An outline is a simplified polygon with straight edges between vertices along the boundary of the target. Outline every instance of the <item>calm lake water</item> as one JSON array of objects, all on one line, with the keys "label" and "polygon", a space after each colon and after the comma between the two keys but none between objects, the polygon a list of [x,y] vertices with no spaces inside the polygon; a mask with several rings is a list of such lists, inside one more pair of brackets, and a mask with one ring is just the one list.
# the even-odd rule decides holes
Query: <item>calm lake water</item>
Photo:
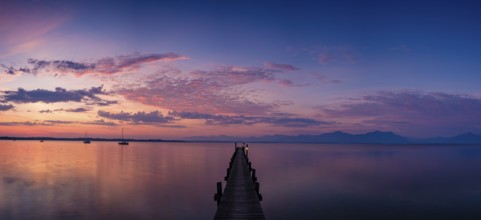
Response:
[{"label": "calm lake water", "polygon": [[[0,219],[213,219],[217,205],[213,200],[216,182],[222,180],[235,144],[222,143],[133,143],[129,146],[122,147],[113,142],[93,142],[89,145],[75,142],[0,141]],[[257,174],[264,200],[261,204],[267,219],[481,219],[481,146],[467,146],[361,145],[266,144],[249,144],[249,155]]]}]

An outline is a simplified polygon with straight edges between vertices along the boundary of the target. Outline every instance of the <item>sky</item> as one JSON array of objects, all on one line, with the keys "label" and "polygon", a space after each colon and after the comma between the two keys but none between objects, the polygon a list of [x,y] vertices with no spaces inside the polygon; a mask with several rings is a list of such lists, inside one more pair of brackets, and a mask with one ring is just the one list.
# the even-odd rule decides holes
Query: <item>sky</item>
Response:
[{"label": "sky", "polygon": [[481,4],[476,1],[240,1],[139,1],[3,0],[0,9],[0,136],[32,136],[81,137],[87,132],[90,137],[119,137],[123,127],[126,137],[175,139],[196,136],[242,136],[318,134],[339,131],[357,134],[376,130],[393,132],[408,137],[452,136],[467,132],[481,133]]}]

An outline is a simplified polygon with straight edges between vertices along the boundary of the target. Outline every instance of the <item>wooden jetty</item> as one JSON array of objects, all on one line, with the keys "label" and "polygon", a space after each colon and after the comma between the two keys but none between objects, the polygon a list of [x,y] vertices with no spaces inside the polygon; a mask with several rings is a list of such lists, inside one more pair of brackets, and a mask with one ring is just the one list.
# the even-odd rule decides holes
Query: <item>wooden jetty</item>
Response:
[{"label": "wooden jetty", "polygon": [[231,158],[225,179],[227,181],[225,190],[222,193],[222,182],[217,182],[217,192],[214,197],[215,201],[217,201],[218,207],[214,219],[265,219],[260,203],[262,196],[259,192],[259,184],[257,180],[255,169],[252,168],[248,158],[248,145],[243,145],[242,147],[238,147],[236,142],[235,151]]}]

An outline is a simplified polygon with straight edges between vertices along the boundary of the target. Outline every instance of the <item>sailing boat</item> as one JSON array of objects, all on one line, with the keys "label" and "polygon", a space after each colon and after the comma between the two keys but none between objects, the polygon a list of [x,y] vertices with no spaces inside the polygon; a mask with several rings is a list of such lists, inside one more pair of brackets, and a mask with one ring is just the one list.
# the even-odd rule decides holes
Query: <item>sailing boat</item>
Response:
[{"label": "sailing boat", "polygon": [[129,145],[129,142],[124,139],[124,130],[122,127],[122,138],[120,142],[117,144],[122,145]]},{"label": "sailing boat", "polygon": [[90,144],[91,142],[89,138],[87,138],[87,132],[85,132],[85,134],[83,142],[85,144]]}]

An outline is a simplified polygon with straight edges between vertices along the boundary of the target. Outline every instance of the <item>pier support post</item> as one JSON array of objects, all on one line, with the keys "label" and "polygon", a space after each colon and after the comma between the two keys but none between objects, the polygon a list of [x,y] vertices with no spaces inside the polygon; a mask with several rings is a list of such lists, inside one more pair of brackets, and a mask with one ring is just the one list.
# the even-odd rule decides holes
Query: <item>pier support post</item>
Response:
[{"label": "pier support post", "polygon": [[255,188],[259,201],[262,201],[262,196],[259,192],[259,184],[260,186],[259,182],[255,182]]},{"label": "pier support post", "polygon": [[231,167],[230,169],[230,166],[228,169],[227,167],[227,172],[225,177],[224,180],[226,180],[226,182],[229,176]]}]

